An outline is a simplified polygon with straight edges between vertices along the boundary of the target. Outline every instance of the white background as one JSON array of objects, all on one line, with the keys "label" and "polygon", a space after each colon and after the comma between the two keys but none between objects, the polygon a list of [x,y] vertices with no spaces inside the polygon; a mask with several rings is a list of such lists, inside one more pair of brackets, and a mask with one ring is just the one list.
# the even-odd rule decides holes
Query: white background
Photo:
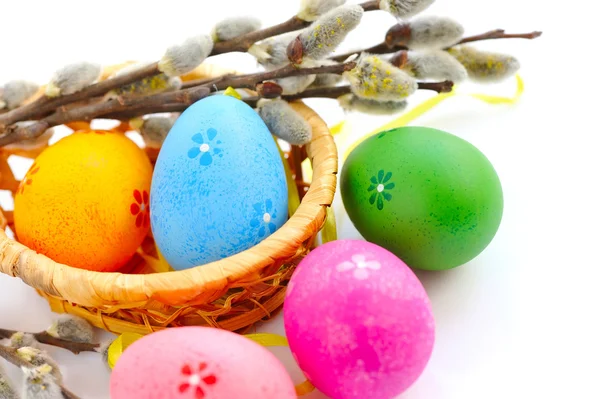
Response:
[{"label": "white background", "polygon": [[[521,60],[526,89],[521,102],[517,106],[489,105],[465,96],[453,98],[413,123],[439,128],[469,140],[488,156],[500,175],[505,193],[505,216],[498,235],[486,251],[468,265],[443,273],[419,273],[432,301],[437,324],[437,341],[431,361],[419,381],[401,397],[408,399],[599,398],[600,347],[598,271],[600,264],[596,249],[600,243],[598,134],[596,66],[591,46],[593,13],[582,0],[564,3],[535,0],[440,0],[425,13],[452,16],[463,23],[469,35],[501,27],[512,33],[544,30],[543,37],[535,41],[507,40],[482,43],[480,47],[513,53]],[[44,83],[55,69],[68,62],[88,60],[109,64],[131,59],[157,60],[166,46],[190,34],[207,31],[221,16],[254,15],[262,17],[266,26],[286,20],[297,10],[297,1],[263,0],[173,1],[164,2],[104,0],[100,1],[1,1],[0,82],[21,77]],[[45,329],[52,317],[45,302],[19,281],[0,275],[0,327],[33,331]],[[109,375],[95,354],[72,355],[61,350],[51,350],[64,369],[66,385],[83,398],[108,398]],[[360,29],[349,36],[345,49],[366,46],[379,42],[394,19],[380,12],[367,14]],[[345,117],[335,102],[326,100],[309,103],[332,125]],[[364,134],[387,120],[348,114],[356,135]],[[250,71],[256,66],[248,55],[225,55],[212,61]],[[514,89],[514,80],[498,86],[463,86],[460,92],[480,92],[510,95]],[[342,238],[359,237],[341,210],[339,194],[335,204]],[[288,366],[297,381],[301,379],[286,348],[275,351]],[[261,327],[262,331],[284,333],[279,319]],[[420,93],[414,104],[432,95]]]}]

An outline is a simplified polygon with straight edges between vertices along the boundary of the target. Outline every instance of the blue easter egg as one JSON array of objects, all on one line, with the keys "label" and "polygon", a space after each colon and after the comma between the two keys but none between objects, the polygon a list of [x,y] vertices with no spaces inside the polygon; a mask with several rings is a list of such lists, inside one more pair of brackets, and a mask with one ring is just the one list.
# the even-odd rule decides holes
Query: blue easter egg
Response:
[{"label": "blue easter egg", "polygon": [[156,244],[168,263],[176,270],[191,268],[231,256],[254,246],[273,233],[285,223],[288,215],[287,186],[283,164],[273,137],[265,124],[256,112],[245,103],[230,96],[214,95],[196,102],[181,114],[164,141],[155,166],[150,194],[151,227]]}]

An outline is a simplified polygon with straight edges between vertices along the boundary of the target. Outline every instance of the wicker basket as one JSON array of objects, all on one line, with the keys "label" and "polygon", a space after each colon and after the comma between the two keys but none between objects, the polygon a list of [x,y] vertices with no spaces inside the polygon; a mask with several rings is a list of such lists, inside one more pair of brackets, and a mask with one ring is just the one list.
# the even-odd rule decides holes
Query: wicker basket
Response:
[{"label": "wicker basket", "polygon": [[[302,149],[294,147],[287,155],[292,171],[297,172],[303,157],[309,156],[313,167],[313,177],[310,186],[298,181],[298,189],[302,199],[299,208],[279,230],[254,247],[225,259],[187,270],[162,273],[148,273],[146,260],[157,251],[150,233],[141,248],[128,265],[127,273],[101,273],[84,270],[57,263],[8,237],[3,229],[0,230],[0,271],[11,276],[18,277],[48,300],[52,310],[58,313],[69,313],[85,318],[95,326],[114,333],[132,332],[145,334],[168,327],[188,325],[206,325],[243,333],[256,322],[270,318],[280,309],[284,299],[286,285],[295,267],[314,245],[317,234],[325,224],[327,210],[334,198],[338,160],[336,147],[325,123],[313,110],[301,102],[291,104],[313,127],[313,141]],[[14,193],[18,186],[6,161],[8,154],[4,148],[0,158],[0,187]],[[6,212],[1,215],[4,227],[12,227],[12,212]],[[209,67],[203,75],[214,76],[215,68]],[[38,154],[22,152],[17,155],[34,157]],[[203,73],[196,73],[193,78],[202,77]]]}]

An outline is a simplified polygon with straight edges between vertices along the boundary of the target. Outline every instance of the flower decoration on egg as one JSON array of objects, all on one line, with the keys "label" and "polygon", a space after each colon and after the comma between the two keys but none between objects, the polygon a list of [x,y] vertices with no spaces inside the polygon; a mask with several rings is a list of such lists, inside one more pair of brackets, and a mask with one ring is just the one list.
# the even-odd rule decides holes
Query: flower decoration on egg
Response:
[{"label": "flower decoration on egg", "polygon": [[352,271],[355,278],[359,280],[366,280],[369,276],[369,270],[378,270],[381,268],[381,264],[376,261],[368,261],[365,255],[360,254],[356,254],[351,257],[351,261],[345,261],[339,264],[338,264],[336,268],[338,272],[343,272]]},{"label": "flower decoration on egg", "polygon": [[273,221],[277,217],[277,213],[273,206],[273,201],[269,199],[262,203],[258,203],[253,205],[255,212],[255,216],[250,223],[253,228],[258,228],[258,233],[261,238],[265,236],[267,229],[272,233],[276,232],[277,227]]},{"label": "flower decoration on egg", "polygon": [[391,180],[392,174],[391,172],[385,173],[384,170],[380,170],[377,176],[372,176],[370,180],[371,184],[368,189],[369,192],[373,192],[369,199],[370,204],[374,205],[376,201],[378,210],[382,210],[384,206],[384,199],[391,202],[392,196],[387,190],[391,190],[395,187],[395,183],[389,181]]},{"label": "flower decoration on egg", "polygon": [[188,158],[194,159],[200,156],[200,165],[207,166],[212,164],[214,156],[223,156],[222,149],[218,147],[214,146],[214,144],[220,145],[221,143],[220,139],[213,143],[218,134],[217,130],[213,128],[209,128],[206,132],[206,137],[201,133],[196,134],[192,137],[192,141],[197,144],[188,151]]},{"label": "flower decoration on egg", "polygon": [[136,227],[142,227],[147,228],[149,225],[149,214],[150,210],[149,203],[149,195],[147,191],[133,190],[133,196],[136,201],[132,203],[130,207],[130,211],[132,215],[136,216]]},{"label": "flower decoration on egg", "polygon": [[185,393],[193,389],[196,399],[202,399],[207,397],[205,389],[209,386],[213,385],[217,383],[217,378],[214,374],[207,372],[208,364],[204,362],[201,362],[196,370],[193,370],[192,367],[186,364],[182,368],[181,372],[185,381],[179,385],[179,393]]},{"label": "flower decoration on egg", "polygon": [[20,194],[24,194],[25,188],[27,186],[32,184],[32,176],[39,172],[40,167],[35,163],[31,166],[31,167],[29,171],[21,182],[19,186],[18,191]]}]

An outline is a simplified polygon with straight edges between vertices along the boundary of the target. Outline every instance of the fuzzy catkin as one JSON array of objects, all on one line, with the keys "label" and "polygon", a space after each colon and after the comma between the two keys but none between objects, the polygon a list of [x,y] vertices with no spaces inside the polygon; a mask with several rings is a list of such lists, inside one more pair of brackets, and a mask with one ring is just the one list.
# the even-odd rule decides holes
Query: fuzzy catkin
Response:
[{"label": "fuzzy catkin", "polygon": [[306,75],[302,76],[294,76],[282,78],[271,80],[281,86],[283,90],[282,95],[291,95],[300,93],[306,90],[316,79],[316,75]]},{"label": "fuzzy catkin", "polygon": [[301,0],[301,7],[299,13],[298,11],[297,17],[305,21],[311,22],[316,20],[322,15],[333,9],[346,3],[346,0]]},{"label": "fuzzy catkin", "polygon": [[357,61],[356,67],[350,71],[343,74],[350,83],[352,92],[359,97],[369,99],[374,99],[380,101],[399,101],[408,97],[414,93],[418,88],[418,84],[416,80],[403,71],[377,56],[363,53]]},{"label": "fuzzy catkin", "polygon": [[418,79],[449,80],[455,83],[461,82],[467,79],[468,75],[467,71],[464,66],[446,51],[434,50],[420,52],[407,51],[407,63],[401,68],[412,76]]},{"label": "fuzzy catkin", "polygon": [[309,143],[312,138],[312,129],[309,123],[303,118],[284,100],[279,99],[277,100],[268,100],[260,101],[258,105],[258,110],[259,114],[273,135],[282,139],[293,145],[301,145]]},{"label": "fuzzy catkin", "polygon": [[15,390],[10,380],[4,370],[0,363],[0,398],[5,399],[19,399],[19,395]]},{"label": "fuzzy catkin", "polygon": [[59,383],[52,374],[51,367],[46,365],[34,368],[28,368],[22,367],[23,372],[25,377],[22,392],[22,399],[63,399],[62,391]]},{"label": "fuzzy catkin", "polygon": [[442,49],[455,44],[463,38],[464,30],[463,26],[454,20],[446,17],[432,16],[424,16],[410,22],[410,37],[406,43],[409,48],[413,50],[426,49]]},{"label": "fuzzy catkin", "polygon": [[130,121],[130,123],[135,130],[140,133],[147,147],[157,149],[161,147],[164,141],[174,124],[177,118],[170,116],[150,116],[145,119],[140,118]]},{"label": "fuzzy catkin", "polygon": [[[138,96],[142,96],[151,94],[155,94],[166,91],[178,90],[182,84],[181,78],[177,76],[170,77],[163,73],[161,73],[156,75],[147,77],[142,79],[120,87],[112,91],[111,94],[117,96],[127,96],[131,97]],[[118,71],[115,75],[115,77],[127,74],[146,66],[148,64],[132,64]]]},{"label": "fuzzy catkin", "polygon": [[260,19],[253,17],[231,17],[218,22],[213,28],[211,34],[213,41],[217,42],[229,40],[255,31],[260,29],[262,25]]},{"label": "fuzzy catkin", "polygon": [[81,62],[64,66],[55,72],[52,78],[46,87],[46,96],[50,97],[54,97],[71,94],[77,92],[94,83],[101,76],[101,66],[98,64],[86,62]]},{"label": "fuzzy catkin", "polygon": [[60,315],[46,331],[47,333],[56,338],[69,341],[84,343],[93,343],[94,337],[94,331],[92,326],[86,320],[69,314]]},{"label": "fuzzy catkin", "polygon": [[160,71],[171,77],[176,76],[180,76],[190,72],[202,63],[211,53],[214,45],[212,38],[208,35],[199,35],[187,39],[182,43],[169,47],[162,58],[158,63],[158,67]]},{"label": "fuzzy catkin", "polygon": [[471,46],[454,47],[448,50],[449,54],[458,60],[466,69],[471,80],[477,81],[483,83],[491,83],[500,82],[514,75],[520,68],[520,63],[515,57],[503,54],[484,51],[479,50]]},{"label": "fuzzy catkin", "polygon": [[21,332],[15,332],[10,338],[10,346],[15,349],[18,349],[24,347],[37,347],[38,343],[33,334]]},{"label": "fuzzy catkin", "polygon": [[302,44],[303,50],[303,57],[307,57],[313,59],[321,59],[326,57],[338,47],[346,37],[348,33],[358,26],[364,13],[364,9],[359,5],[345,5],[333,9],[321,16],[299,35],[299,39]]},{"label": "fuzzy catkin", "polygon": [[397,18],[407,19],[416,15],[420,13],[428,8],[433,4],[435,0],[381,0],[379,5],[380,9],[388,12]]},{"label": "fuzzy catkin", "polygon": [[16,80],[5,83],[0,91],[0,101],[5,104],[0,107],[0,109],[4,108],[13,109],[20,106],[27,100],[37,93],[39,89],[39,85],[30,81],[22,80]]},{"label": "fuzzy catkin", "polygon": [[288,63],[287,48],[290,43],[299,35],[298,31],[280,35],[262,41],[251,46],[248,53],[255,57],[259,64],[268,69],[282,66]]},{"label": "fuzzy catkin", "polygon": [[354,111],[366,114],[375,115],[392,115],[397,114],[405,110],[408,104],[406,101],[377,101],[377,100],[361,98],[351,93],[342,96],[338,98],[338,102],[343,109],[347,111]]},{"label": "fuzzy catkin", "polygon": [[62,383],[63,376],[58,365],[50,356],[47,352],[37,348],[31,347],[22,347],[17,350],[17,353],[20,358],[30,363],[35,367],[42,366],[46,364],[52,368],[51,373],[56,379],[60,383]]}]

